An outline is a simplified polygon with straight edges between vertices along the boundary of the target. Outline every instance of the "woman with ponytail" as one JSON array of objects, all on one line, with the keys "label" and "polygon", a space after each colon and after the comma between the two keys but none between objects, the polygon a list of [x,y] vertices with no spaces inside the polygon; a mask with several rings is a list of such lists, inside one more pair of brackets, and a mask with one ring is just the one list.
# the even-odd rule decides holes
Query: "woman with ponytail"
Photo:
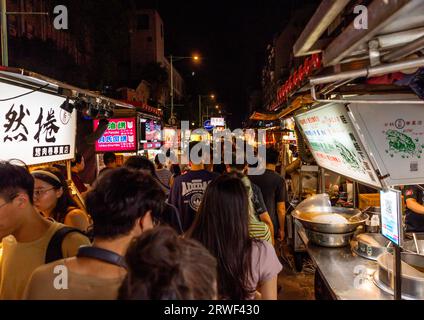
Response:
[{"label": "woman with ponytail", "polygon": [[87,214],[77,206],[76,202],[72,198],[66,181],[59,169],[52,167],[45,167],[32,172],[32,176],[35,178],[34,199],[34,203],[37,209],[46,217],[71,227],[74,227],[82,231],[87,231],[90,224],[90,220]]}]

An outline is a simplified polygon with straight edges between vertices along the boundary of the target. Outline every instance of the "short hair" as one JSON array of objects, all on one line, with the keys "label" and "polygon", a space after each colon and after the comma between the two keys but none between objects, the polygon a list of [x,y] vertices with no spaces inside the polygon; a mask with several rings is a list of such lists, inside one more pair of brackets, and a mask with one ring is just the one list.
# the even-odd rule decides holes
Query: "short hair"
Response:
[{"label": "short hair", "polygon": [[147,158],[143,156],[132,156],[125,161],[124,166],[125,167],[135,170],[143,170],[147,171],[153,176],[155,176],[156,170],[154,164]]},{"label": "short hair", "polygon": [[217,261],[198,241],[179,237],[175,231],[169,227],[158,227],[143,234],[131,243],[126,255],[126,261],[129,269],[126,277],[123,282],[118,294],[118,299],[125,300],[211,300],[217,298]]},{"label": "short hair", "polygon": [[0,196],[7,201],[12,201],[16,197],[19,192],[25,192],[28,196],[31,204],[33,204],[34,184],[34,179],[27,169],[26,167],[11,164],[10,162],[0,161]]},{"label": "short hair", "polygon": [[[198,145],[205,145],[207,144],[203,141],[191,141],[189,144],[189,153],[191,154],[192,149]],[[201,148],[198,153],[199,157],[203,157],[203,148]]]},{"label": "short hair", "polygon": [[81,153],[76,153],[75,155],[75,159],[71,161],[71,166],[74,167],[78,164],[79,164],[83,161],[82,160],[83,157]]},{"label": "short hair", "polygon": [[116,155],[112,152],[108,152],[104,153],[103,157],[103,161],[105,165],[116,162]]},{"label": "short hair", "polygon": [[151,211],[152,218],[158,218],[163,210],[165,198],[165,194],[154,178],[149,175],[142,172],[123,167],[105,172],[95,184],[93,189],[89,191],[86,197],[86,207],[93,220],[93,231],[94,237],[109,239],[114,239],[124,235],[128,235],[135,226],[136,220],[144,217],[147,212]]},{"label": "short hair", "polygon": [[279,160],[279,152],[274,148],[271,147],[266,149],[266,162],[269,164],[277,164]]}]

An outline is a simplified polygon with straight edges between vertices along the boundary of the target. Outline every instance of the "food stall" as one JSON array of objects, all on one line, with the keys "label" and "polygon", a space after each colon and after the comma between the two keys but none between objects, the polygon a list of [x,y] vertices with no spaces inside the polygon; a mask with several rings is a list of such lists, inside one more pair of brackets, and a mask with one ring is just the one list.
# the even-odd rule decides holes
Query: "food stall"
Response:
[{"label": "food stall", "polygon": [[[276,101],[270,109],[275,115],[294,116],[297,130],[298,146],[305,143],[311,154],[301,156],[303,164],[316,163],[319,169],[319,193],[331,192],[330,185],[340,185],[341,178],[354,185],[345,187],[352,190],[352,208],[337,208],[332,205],[329,197],[320,199],[319,205],[312,203],[318,196],[313,196],[294,206],[295,236],[300,238],[317,271],[315,287],[317,298],[340,299],[424,299],[423,234],[405,234],[402,211],[404,205],[399,188],[405,185],[418,185],[424,182],[423,161],[424,131],[424,94],[422,76],[424,68],[423,48],[424,2],[416,0],[404,1],[369,1],[366,6],[369,19],[367,28],[358,28],[353,10],[361,1],[323,1],[294,46],[297,65],[285,83],[278,88]],[[290,110],[291,102],[309,90],[313,103],[303,105],[295,110]],[[364,195],[358,194],[360,189],[370,189]],[[332,183],[330,174],[338,180]]]},{"label": "food stall", "polygon": [[73,196],[80,206],[84,206],[82,197],[72,182],[71,177],[70,162],[75,158],[77,129],[77,113],[87,113],[95,109],[98,118],[106,119],[112,115],[116,107],[131,108],[129,105],[97,94],[90,91],[78,88],[27,70],[4,67],[0,68],[0,91],[2,95],[0,102],[0,121],[2,129],[0,139],[2,146],[0,150],[0,160],[18,159],[30,167],[58,164],[66,166],[67,179]]}]

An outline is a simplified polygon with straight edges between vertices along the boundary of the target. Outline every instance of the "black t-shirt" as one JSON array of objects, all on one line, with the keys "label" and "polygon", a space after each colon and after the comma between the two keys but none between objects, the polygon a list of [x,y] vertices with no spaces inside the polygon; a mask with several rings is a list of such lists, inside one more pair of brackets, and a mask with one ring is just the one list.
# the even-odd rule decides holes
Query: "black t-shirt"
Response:
[{"label": "black t-shirt", "polygon": [[266,212],[267,212],[267,208],[263,198],[262,191],[256,184],[252,183],[251,184],[253,196],[252,200],[254,207],[256,216],[257,216],[260,221],[260,215],[261,215]]},{"label": "black t-shirt", "polygon": [[218,175],[205,170],[201,170],[199,171],[190,171],[185,174],[180,176],[175,179],[173,186],[170,191],[169,198],[169,203],[175,206],[178,210],[180,215],[183,231],[186,232],[191,227],[198,209],[203,198],[204,193],[209,183]]},{"label": "black t-shirt", "polygon": [[[407,229],[407,232],[424,232],[424,214],[419,214],[414,212],[408,208],[406,208],[406,217],[405,221]],[[419,204],[424,205],[424,186],[410,185],[412,186],[405,186],[403,190],[404,200],[411,199],[415,199]]]},{"label": "black t-shirt", "polygon": [[279,224],[277,212],[277,203],[286,202],[286,193],[285,180],[279,175],[275,172],[267,169],[263,175],[255,175],[249,176],[250,180],[255,184],[261,189],[264,201],[269,214],[273,222],[275,230],[278,230]]}]

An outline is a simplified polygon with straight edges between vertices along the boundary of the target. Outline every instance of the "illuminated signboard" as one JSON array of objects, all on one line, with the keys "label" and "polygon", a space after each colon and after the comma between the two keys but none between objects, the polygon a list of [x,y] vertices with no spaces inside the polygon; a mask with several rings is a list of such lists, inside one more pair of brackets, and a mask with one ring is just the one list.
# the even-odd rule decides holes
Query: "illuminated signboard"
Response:
[{"label": "illuminated signboard", "polygon": [[[137,147],[136,134],[136,118],[117,118],[115,119],[110,119],[109,122],[108,128],[100,139],[96,141],[96,145],[95,148],[96,152],[125,152],[136,151]],[[94,130],[96,130],[99,125],[99,120],[94,120]]]},{"label": "illuminated signboard", "polygon": [[295,117],[298,124],[307,140],[312,153],[318,165],[322,167],[368,185],[381,188],[382,186],[377,176],[369,158],[347,113],[346,107],[342,104],[332,103],[304,113]]},{"label": "illuminated signboard", "polygon": [[139,138],[140,148],[144,150],[157,149],[161,148],[162,144],[162,127],[160,122],[155,120],[147,119],[140,118],[140,136]]},{"label": "illuminated signboard", "polygon": [[76,125],[77,119],[76,112],[70,114],[59,107],[65,102],[65,98],[41,92],[33,92],[28,94],[32,90],[4,83],[0,83],[0,87],[1,97],[3,100],[25,94],[27,95],[14,99],[0,102],[0,160],[18,159],[24,162],[28,165],[32,165],[74,159],[75,154]]},{"label": "illuminated signboard", "polygon": [[218,127],[223,127],[225,126],[225,122],[224,118],[211,118],[211,126]]}]

